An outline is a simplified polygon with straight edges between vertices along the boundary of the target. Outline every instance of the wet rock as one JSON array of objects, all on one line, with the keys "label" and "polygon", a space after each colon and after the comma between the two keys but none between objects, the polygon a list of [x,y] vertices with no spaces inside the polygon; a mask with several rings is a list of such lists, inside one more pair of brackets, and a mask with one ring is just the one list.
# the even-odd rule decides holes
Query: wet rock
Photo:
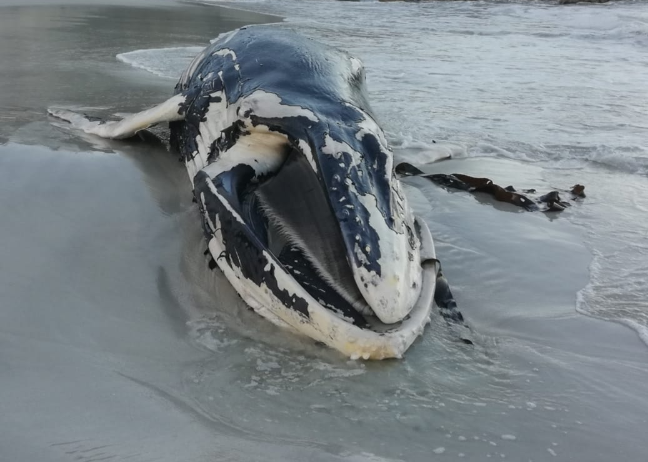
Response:
[{"label": "wet rock", "polygon": [[577,197],[586,197],[585,193],[584,192],[585,186],[583,185],[577,184],[572,187],[570,193]]}]

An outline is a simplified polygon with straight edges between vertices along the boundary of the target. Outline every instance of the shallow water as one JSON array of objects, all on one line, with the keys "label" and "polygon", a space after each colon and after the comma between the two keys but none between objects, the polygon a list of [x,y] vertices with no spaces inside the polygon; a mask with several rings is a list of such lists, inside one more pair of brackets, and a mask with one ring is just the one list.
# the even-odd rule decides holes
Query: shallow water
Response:
[{"label": "shallow water", "polygon": [[[44,116],[46,106],[85,107],[94,114],[134,111],[168,97],[181,70],[191,50],[227,29],[248,22],[277,20],[209,7],[156,8],[56,7],[13,9],[0,15],[0,61],[0,81],[12,83],[14,91],[0,94],[3,122],[0,128],[0,225],[0,295],[0,460],[311,460],[315,461],[452,460],[645,460],[648,407],[648,358],[645,347],[627,327],[583,317],[575,309],[645,324],[644,252],[645,142],[637,113],[646,114],[640,83],[646,76],[641,52],[643,7],[632,4],[601,10],[573,7],[569,18],[554,7],[507,4],[395,4],[269,1],[245,6],[288,16],[288,24],[320,39],[348,48],[366,62],[372,101],[402,159],[422,163],[440,149],[430,141],[448,139],[465,158],[428,166],[428,170],[486,175],[503,184],[547,189],[585,183],[589,197],[557,217],[527,213],[459,192],[449,192],[421,179],[407,179],[409,199],[430,225],[453,290],[476,335],[476,348],[462,345],[437,318],[401,362],[358,363],[278,329],[248,310],[219,272],[208,272],[200,226],[184,170],[163,145],[110,142],[71,133]],[[596,114],[596,128],[584,126]],[[598,55],[597,78],[590,72]]]}]

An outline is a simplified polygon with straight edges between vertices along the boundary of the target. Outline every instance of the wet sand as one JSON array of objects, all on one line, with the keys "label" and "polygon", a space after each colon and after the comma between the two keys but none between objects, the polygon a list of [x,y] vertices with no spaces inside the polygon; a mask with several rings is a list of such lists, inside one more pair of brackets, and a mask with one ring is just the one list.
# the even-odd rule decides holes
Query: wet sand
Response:
[{"label": "wet sand", "polygon": [[[95,115],[135,111],[169,97],[175,83],[115,61],[115,54],[144,48],[197,46],[222,32],[247,23],[277,21],[272,17],[210,7],[143,1],[128,7],[95,3],[91,6],[46,6],[0,7],[0,217],[0,460],[123,460],[190,461],[211,460],[410,461],[502,458],[516,460],[642,461],[648,404],[648,368],[644,346],[622,326],[589,319],[574,313],[575,292],[586,284],[591,256],[570,224],[449,192],[419,179],[408,180],[413,204],[432,226],[442,260],[460,305],[479,336],[477,349],[455,343],[437,319],[403,360],[366,364],[349,361],[306,340],[290,336],[250,312],[218,272],[208,272],[199,220],[184,169],[163,145],[106,141],[71,133],[45,116],[47,106],[86,108]],[[468,160],[434,164],[435,171],[474,173],[529,187],[547,188],[539,169],[513,162]],[[476,226],[467,229],[465,217],[470,216]],[[484,291],[482,277],[494,282]]]}]

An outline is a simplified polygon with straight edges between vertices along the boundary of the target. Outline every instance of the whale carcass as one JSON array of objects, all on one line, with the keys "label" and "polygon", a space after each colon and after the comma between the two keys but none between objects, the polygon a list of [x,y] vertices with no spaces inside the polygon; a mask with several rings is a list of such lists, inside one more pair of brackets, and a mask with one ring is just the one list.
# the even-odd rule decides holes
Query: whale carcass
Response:
[{"label": "whale carcass", "polygon": [[[228,280],[249,306],[271,321],[322,342],[353,358],[377,359],[401,357],[429,322],[439,273],[432,237],[426,224],[414,215],[393,168],[393,155],[366,99],[364,65],[347,53],[274,26],[251,26],[224,34],[199,54],[180,78],[174,96],[159,105],[119,121],[95,121],[65,110],[50,110],[51,115],[69,121],[75,127],[104,138],[123,139],[159,122],[169,122],[172,146],[178,150],[189,174],[211,255]],[[450,300],[447,290],[439,300]],[[450,317],[456,305],[449,304]]]}]

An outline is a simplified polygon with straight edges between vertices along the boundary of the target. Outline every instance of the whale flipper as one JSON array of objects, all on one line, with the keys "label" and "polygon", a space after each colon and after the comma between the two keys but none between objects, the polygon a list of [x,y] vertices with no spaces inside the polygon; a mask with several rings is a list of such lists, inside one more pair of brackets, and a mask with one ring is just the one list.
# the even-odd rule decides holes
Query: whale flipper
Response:
[{"label": "whale flipper", "polygon": [[162,103],[151,108],[135,114],[129,115],[118,121],[107,121],[91,120],[85,116],[68,110],[49,108],[48,113],[52,116],[70,123],[74,129],[78,129],[86,133],[109,139],[123,139],[131,137],[140,131],[162,122],[183,121],[185,116],[181,106],[186,102],[186,95],[178,94]]}]

